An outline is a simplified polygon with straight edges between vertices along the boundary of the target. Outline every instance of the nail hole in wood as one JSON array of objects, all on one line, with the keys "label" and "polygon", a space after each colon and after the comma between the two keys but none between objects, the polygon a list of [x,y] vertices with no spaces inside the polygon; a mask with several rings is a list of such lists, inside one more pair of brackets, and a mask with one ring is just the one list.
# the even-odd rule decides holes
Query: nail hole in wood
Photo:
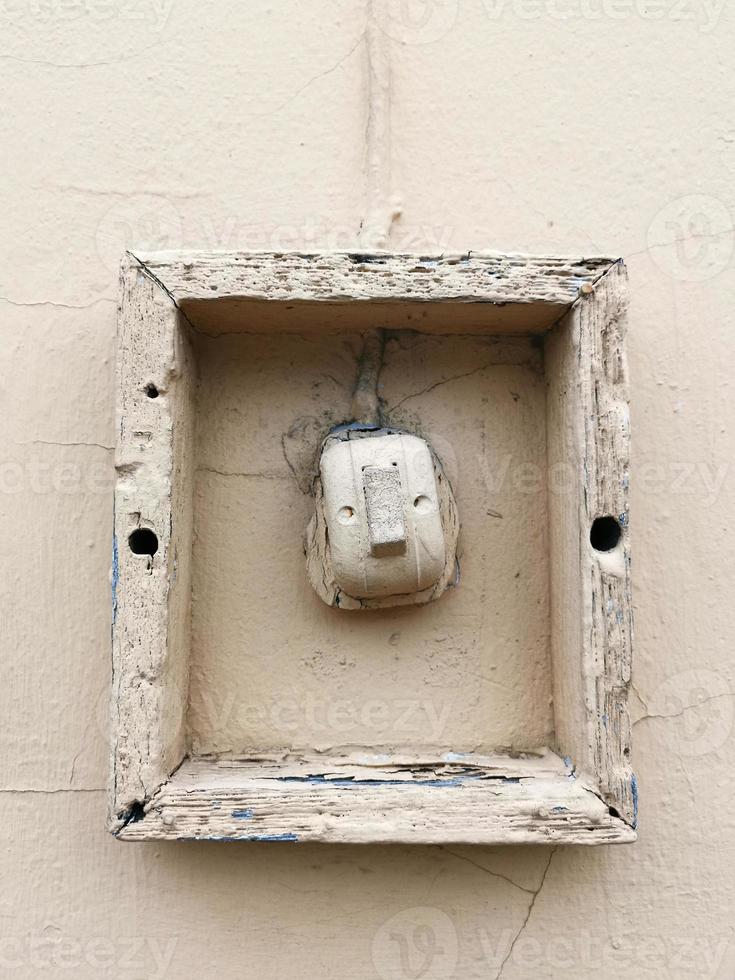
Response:
[{"label": "nail hole in wood", "polygon": [[138,528],[131,533],[128,540],[131,551],[137,555],[143,555],[152,557],[156,552],[158,548],[158,539],[156,535],[152,530],[145,528]]},{"label": "nail hole in wood", "polygon": [[614,550],[620,540],[622,533],[621,527],[617,519],[611,516],[604,516],[594,520],[590,532],[590,542],[593,548],[599,552],[608,552]]}]

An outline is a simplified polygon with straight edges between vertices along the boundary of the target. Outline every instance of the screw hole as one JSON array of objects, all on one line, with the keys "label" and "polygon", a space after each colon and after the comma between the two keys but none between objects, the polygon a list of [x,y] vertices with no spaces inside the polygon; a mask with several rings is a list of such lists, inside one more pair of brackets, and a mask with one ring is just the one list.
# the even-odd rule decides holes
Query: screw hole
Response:
[{"label": "screw hole", "polygon": [[618,544],[622,534],[622,530],[618,521],[613,516],[606,516],[595,519],[590,530],[590,542],[593,548],[599,552],[608,552],[614,550]]},{"label": "screw hole", "polygon": [[128,540],[131,551],[137,555],[143,555],[152,557],[156,552],[158,548],[158,539],[156,535],[152,530],[145,528],[138,528],[131,533]]},{"label": "screw hole", "polygon": [[148,384],[145,390],[148,397],[155,400],[159,395],[159,390],[153,383]]},{"label": "screw hole", "polygon": [[417,512],[422,513],[428,513],[432,508],[431,500],[427,496],[419,495],[414,500],[413,505]]}]

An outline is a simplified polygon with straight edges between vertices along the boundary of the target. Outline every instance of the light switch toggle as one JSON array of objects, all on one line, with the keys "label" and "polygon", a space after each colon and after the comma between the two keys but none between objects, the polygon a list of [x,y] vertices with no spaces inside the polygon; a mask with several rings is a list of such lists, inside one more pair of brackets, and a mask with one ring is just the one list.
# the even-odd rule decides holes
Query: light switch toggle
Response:
[{"label": "light switch toggle", "polygon": [[369,541],[371,554],[376,557],[399,555],[405,553],[407,545],[407,530],[404,515],[404,503],[400,472],[396,462],[388,467],[365,466],[362,471]]}]

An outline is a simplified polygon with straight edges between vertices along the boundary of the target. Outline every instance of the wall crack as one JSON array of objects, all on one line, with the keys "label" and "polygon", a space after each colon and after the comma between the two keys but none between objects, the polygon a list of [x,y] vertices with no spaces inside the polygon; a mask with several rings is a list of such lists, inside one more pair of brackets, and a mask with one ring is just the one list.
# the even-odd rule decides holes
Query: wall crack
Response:
[{"label": "wall crack", "polygon": [[515,947],[521,936],[527,927],[537,900],[545,884],[554,855],[558,849],[558,845],[553,848],[550,855],[540,883],[538,887],[533,893],[527,912],[519,930],[511,943],[509,950],[502,962],[494,980],[500,980],[504,971],[506,965],[513,953]]},{"label": "wall crack", "polygon": [[458,859],[466,862],[484,873],[493,877],[504,881],[516,888],[535,897],[537,890],[527,888],[521,885],[509,877],[498,872],[494,872],[470,858],[462,854],[458,853],[443,845],[440,845],[440,849]]}]

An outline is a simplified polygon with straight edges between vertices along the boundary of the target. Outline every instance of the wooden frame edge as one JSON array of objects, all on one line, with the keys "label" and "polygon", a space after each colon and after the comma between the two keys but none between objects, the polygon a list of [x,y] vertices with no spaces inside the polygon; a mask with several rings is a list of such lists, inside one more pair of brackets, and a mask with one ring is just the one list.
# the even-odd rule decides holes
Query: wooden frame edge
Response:
[{"label": "wooden frame edge", "polygon": [[626,843],[635,839],[635,832],[615,814],[591,787],[549,752],[543,759],[528,761],[498,757],[490,764],[472,763],[395,765],[388,768],[351,764],[339,757],[271,762],[191,760],[153,796],[143,816],[125,826],[117,835],[125,841],[160,840],[287,841],[305,843],[360,843],[575,844]]},{"label": "wooden frame edge", "polygon": [[[132,819],[182,762],[186,752],[185,713],[188,696],[188,652],[185,623],[188,613],[187,574],[178,575],[179,559],[190,549],[191,519],[182,490],[188,480],[177,459],[176,448],[193,422],[190,386],[191,353],[181,326],[181,314],[163,286],[128,252],[121,263],[118,334],[116,427],[117,431],[112,573],[112,744],[108,826],[114,833]],[[157,543],[154,555],[133,554],[129,536],[142,530],[155,533]],[[128,608],[142,602],[148,610],[144,634]],[[137,329],[145,321],[145,332]]]},{"label": "wooden frame edge", "polygon": [[[432,267],[450,270],[445,283],[453,302],[482,303],[546,303],[565,306],[564,315],[579,315],[580,342],[594,353],[596,324],[614,305],[616,330],[611,334],[599,333],[607,347],[602,353],[603,379],[610,394],[606,411],[619,413],[628,396],[624,349],[625,290],[609,289],[608,277],[626,273],[621,260],[607,259],[573,260],[549,257],[482,255],[421,257],[348,253],[291,253],[291,259],[327,262],[327,274],[338,278],[313,296],[317,301],[371,299],[364,276],[373,260],[397,264],[396,274],[413,277],[417,261],[425,272]],[[620,841],[634,840],[637,821],[637,786],[629,762],[630,725],[627,710],[632,634],[626,485],[623,508],[615,495],[589,496],[585,516],[602,507],[627,516],[623,525],[626,570],[619,587],[602,568],[592,569],[592,596],[613,590],[630,626],[625,638],[596,606],[589,618],[593,656],[604,664],[602,671],[584,677],[583,683],[595,685],[594,711],[587,710],[588,731],[594,744],[589,778],[601,789],[584,788],[608,807]],[[119,722],[123,674],[130,671],[113,624],[113,705],[118,708],[114,724],[112,782],[109,828],[120,839],[166,839],[168,835],[142,837],[147,808],[171,785],[172,775],[186,760],[186,741],[183,725],[185,703],[172,706],[181,717],[172,721],[162,685],[171,651],[165,622],[165,642],[148,666],[155,683],[137,708],[123,695],[123,711],[149,719],[150,711],[160,724],[145,753],[140,735],[130,738],[130,727]],[[120,312],[121,331],[128,317],[143,316],[143,306],[170,353],[166,366],[174,383],[181,373],[181,322],[186,320],[179,303],[204,296],[203,288],[185,285],[194,263],[206,261],[214,271],[222,261],[281,261],[285,256],[271,253],[193,253],[127,253],[121,269],[122,302]],[[529,271],[533,281],[551,270],[556,279],[551,289],[529,287],[516,297],[496,285],[479,288],[474,278],[465,294],[455,289],[456,275],[451,271],[464,263],[472,274],[502,267],[504,261],[517,272],[516,283]],[[119,582],[126,569],[120,554],[121,526],[116,488],[115,542],[113,548],[113,610],[119,612]],[[174,557],[170,537],[162,537],[161,566],[165,555],[165,602],[158,603],[160,610],[168,610]],[[437,292],[411,286],[401,295],[390,294],[391,301],[432,302]],[[354,266],[359,288],[355,296],[335,293]],[[612,457],[627,466],[630,436],[624,432]],[[171,527],[172,485],[168,486],[168,502],[158,501],[164,525]],[[284,302],[286,294],[255,291],[254,298]],[[596,471],[617,477],[604,458],[595,456]],[[173,434],[169,432],[162,450],[174,465]],[[584,400],[589,408],[595,378],[586,381]],[[592,423],[585,435],[588,447],[598,439]],[[619,735],[611,746],[608,729],[611,718]],[[502,835],[481,840],[485,843],[513,842]],[[123,455],[116,460],[119,474],[129,465]],[[186,685],[178,685],[179,702],[186,697]],[[121,778],[120,760],[125,760],[126,777]],[[573,843],[597,843],[594,837]],[[220,299],[209,290],[207,300]],[[142,286],[144,296],[132,295]]]}]

